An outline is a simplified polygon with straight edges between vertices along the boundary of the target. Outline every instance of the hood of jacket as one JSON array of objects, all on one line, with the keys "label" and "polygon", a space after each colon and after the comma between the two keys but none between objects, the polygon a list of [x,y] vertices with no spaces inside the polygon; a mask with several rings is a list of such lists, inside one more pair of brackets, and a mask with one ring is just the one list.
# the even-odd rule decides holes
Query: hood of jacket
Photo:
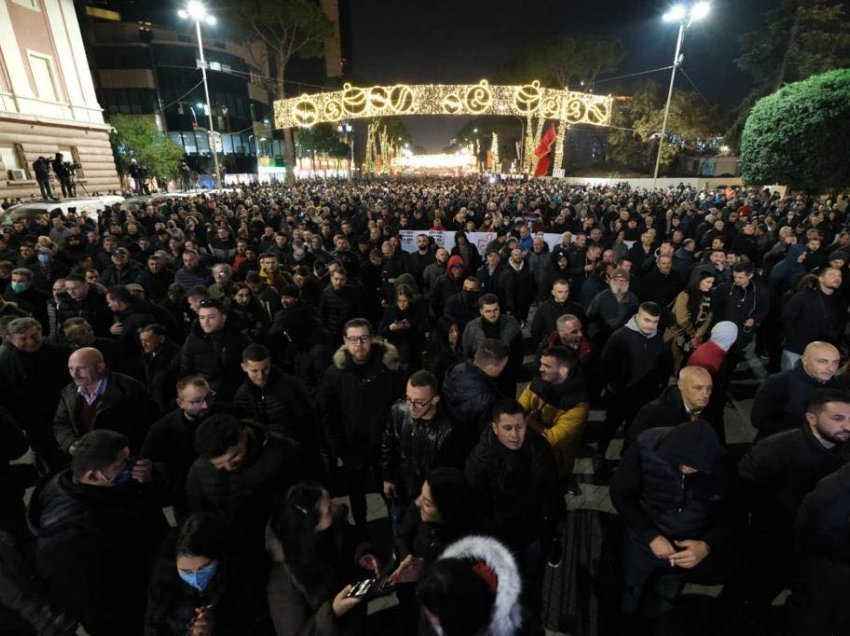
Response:
[{"label": "hood of jacket", "polygon": [[[401,362],[399,353],[396,347],[384,339],[379,337],[374,337],[372,341],[372,347],[369,364],[371,364],[377,357],[386,367],[392,371],[396,371],[400,368]],[[351,363],[350,358],[344,344],[337,349],[333,356],[333,363],[339,370]]]},{"label": "hood of jacket", "polygon": [[473,535],[464,538],[450,545],[445,549],[440,558],[466,559],[484,564],[495,576],[496,594],[489,625],[485,633],[491,636],[511,636],[517,633],[523,624],[519,599],[522,586],[522,582],[515,559],[510,550],[498,541],[490,537]]},{"label": "hood of jacket", "polygon": [[738,335],[738,327],[734,322],[728,321],[720,321],[712,329],[710,339],[721,349],[728,352],[737,339]]},{"label": "hood of jacket", "polygon": [[456,254],[452,256],[448,259],[447,265],[445,269],[446,276],[452,278],[452,274],[451,273],[452,267],[459,265],[463,267],[465,272],[466,266],[461,256]]},{"label": "hood of jacket", "polygon": [[658,332],[657,328],[653,330],[650,334],[644,334],[639,328],[637,324],[636,319],[637,313],[625,324],[626,328],[630,329],[645,338],[651,338],[655,337]]},{"label": "hood of jacket", "polygon": [[710,424],[705,420],[701,419],[695,422],[687,422],[670,429],[658,442],[657,451],[664,459],[674,466],[683,465],[693,468],[702,473],[711,474],[716,464],[717,458],[722,452],[722,448],[715,432]]}]

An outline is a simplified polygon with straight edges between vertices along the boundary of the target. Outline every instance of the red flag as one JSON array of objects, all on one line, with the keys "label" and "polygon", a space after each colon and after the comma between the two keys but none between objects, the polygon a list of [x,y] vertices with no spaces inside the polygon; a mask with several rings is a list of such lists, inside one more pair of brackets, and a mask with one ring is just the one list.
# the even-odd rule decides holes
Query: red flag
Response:
[{"label": "red flag", "polygon": [[557,136],[557,130],[553,123],[547,130],[541,139],[540,143],[534,152],[538,159],[534,174],[534,177],[544,176],[548,173],[551,166],[551,154],[552,148]]}]

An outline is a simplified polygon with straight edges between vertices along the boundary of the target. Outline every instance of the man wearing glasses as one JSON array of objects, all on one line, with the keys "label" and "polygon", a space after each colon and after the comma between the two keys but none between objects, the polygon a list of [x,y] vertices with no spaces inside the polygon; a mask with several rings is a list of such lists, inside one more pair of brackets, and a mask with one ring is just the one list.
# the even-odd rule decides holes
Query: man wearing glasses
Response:
[{"label": "man wearing glasses", "polygon": [[177,396],[176,400],[177,408],[167,414],[152,425],[146,436],[139,455],[159,464],[164,468],[169,490],[174,496],[174,502],[179,508],[182,503],[184,483],[190,467],[197,457],[194,447],[195,432],[201,422],[213,414],[232,413],[234,409],[215,402],[216,395],[205,378],[199,375],[192,375],[179,380],[176,386]]},{"label": "man wearing glasses", "polygon": [[391,518],[394,524],[400,521],[410,504],[419,492],[430,469],[448,464],[447,452],[452,445],[452,433],[454,423],[447,409],[441,405],[435,376],[427,370],[420,370],[412,374],[406,385],[406,397],[393,405],[383,437],[381,452],[381,461],[384,495],[390,502]]},{"label": "man wearing glasses", "polygon": [[328,440],[331,465],[336,467],[340,461],[345,466],[352,513],[355,523],[362,528],[366,523],[366,494],[370,471],[374,474],[377,482],[381,483],[381,440],[392,406],[403,390],[403,378],[399,370],[400,359],[397,349],[383,339],[374,337],[371,324],[365,318],[356,318],[347,322],[343,329],[344,343],[333,356],[333,363],[325,373],[318,394],[318,402],[322,428]]}]

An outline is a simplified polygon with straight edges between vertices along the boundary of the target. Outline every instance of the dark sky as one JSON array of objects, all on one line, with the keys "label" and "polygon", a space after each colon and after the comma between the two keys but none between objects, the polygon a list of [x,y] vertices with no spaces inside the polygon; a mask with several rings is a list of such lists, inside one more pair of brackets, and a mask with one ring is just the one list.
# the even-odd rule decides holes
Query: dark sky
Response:
[{"label": "dark sky", "polygon": [[[662,22],[661,15],[674,3],[657,0],[436,0],[421,2],[408,0],[351,0],[352,58],[356,80],[367,84],[476,82],[481,79],[492,79],[498,66],[537,40],[563,35],[611,36],[621,38],[626,50],[623,62],[611,76],[650,70],[672,64],[677,26]],[[686,31],[683,68],[707,99],[732,109],[751,88],[749,78],[738,70],[732,61],[741,54],[740,36],[758,30],[763,12],[781,4],[781,0],[713,0],[711,15]],[[405,121],[416,142],[434,152],[444,146],[464,122],[459,118],[411,118]],[[682,74],[677,79],[677,88],[693,89]],[[650,76],[667,85],[668,71]],[[596,92],[604,91],[604,83],[598,83]]]}]

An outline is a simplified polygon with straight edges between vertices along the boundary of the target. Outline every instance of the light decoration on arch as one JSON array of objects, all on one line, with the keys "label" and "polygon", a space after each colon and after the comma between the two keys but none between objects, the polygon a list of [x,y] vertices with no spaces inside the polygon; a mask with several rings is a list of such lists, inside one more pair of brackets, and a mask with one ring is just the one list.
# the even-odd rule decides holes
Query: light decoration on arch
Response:
[{"label": "light decoration on arch", "polygon": [[[345,120],[415,115],[456,115],[460,116],[511,115],[523,119],[525,130],[523,172],[533,173],[533,149],[539,141],[547,121],[553,121],[558,125],[554,153],[554,165],[556,169],[563,165],[564,143],[567,127],[572,124],[610,125],[613,99],[608,96],[542,87],[538,80],[519,86],[490,84],[484,79],[476,84],[462,85],[431,84],[358,87],[346,83],[340,91],[304,95],[274,102],[275,124],[277,128],[309,127],[321,123],[334,123]],[[379,173],[391,171],[391,160],[398,154],[386,138],[375,129],[370,129],[366,166]]]},{"label": "light decoration on arch", "polygon": [[513,115],[525,118],[539,118],[555,120],[570,124],[580,123],[603,126],[610,124],[612,97],[543,87],[536,81],[520,86],[490,85],[485,79],[476,84],[464,85],[447,85],[443,84],[375,86],[364,88],[345,84],[341,91],[312,94],[276,101],[274,107],[276,128],[308,127],[321,123],[334,123],[346,119],[368,118],[409,115]]}]

